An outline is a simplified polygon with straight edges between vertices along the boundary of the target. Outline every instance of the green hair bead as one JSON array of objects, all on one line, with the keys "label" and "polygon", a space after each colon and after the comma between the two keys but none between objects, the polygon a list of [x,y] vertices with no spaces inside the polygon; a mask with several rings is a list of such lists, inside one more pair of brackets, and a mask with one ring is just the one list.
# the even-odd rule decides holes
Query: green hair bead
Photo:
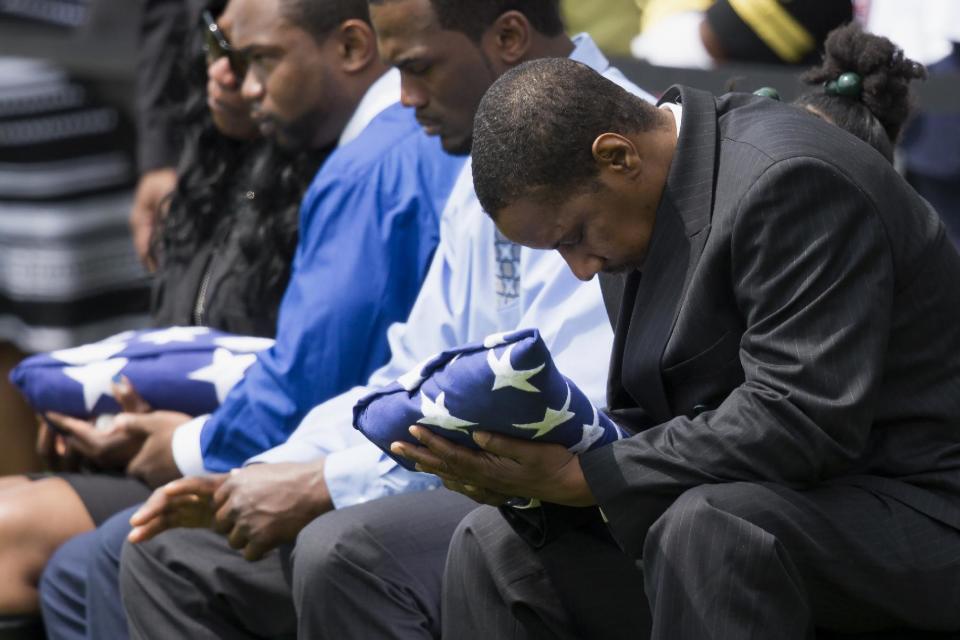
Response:
[{"label": "green hair bead", "polygon": [[764,97],[779,101],[782,99],[779,93],[775,88],[771,87],[762,87],[753,92],[753,95]]},{"label": "green hair bead", "polygon": [[862,93],[863,85],[862,77],[858,74],[854,72],[845,72],[835,80],[828,81],[825,85],[825,93],[829,95],[835,95],[859,99]]}]

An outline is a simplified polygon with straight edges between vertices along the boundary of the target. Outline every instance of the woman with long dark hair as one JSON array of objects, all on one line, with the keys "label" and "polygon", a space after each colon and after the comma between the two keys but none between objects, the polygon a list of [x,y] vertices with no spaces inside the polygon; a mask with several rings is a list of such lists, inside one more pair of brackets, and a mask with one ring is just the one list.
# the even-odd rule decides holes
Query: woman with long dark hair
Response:
[{"label": "woman with long dark hair", "polygon": [[[156,325],[202,325],[245,335],[274,336],[279,304],[288,279],[297,236],[299,201],[326,154],[320,151],[289,153],[258,137],[239,96],[239,74],[227,57],[216,58],[200,46],[209,25],[198,28],[187,71],[189,90],[183,113],[183,151],[178,170],[178,183],[151,243],[158,269],[153,294],[152,314]],[[37,625],[37,581],[47,560],[68,538],[92,529],[114,513],[145,499],[151,491],[132,477],[90,471],[40,476],[14,476],[0,479],[0,572],[5,578],[0,585],[0,634],[25,633]],[[53,462],[62,462],[63,442],[47,429],[43,440]],[[125,410],[135,410],[137,402],[130,393],[123,402]],[[207,7],[216,15],[226,2],[219,0]]]}]

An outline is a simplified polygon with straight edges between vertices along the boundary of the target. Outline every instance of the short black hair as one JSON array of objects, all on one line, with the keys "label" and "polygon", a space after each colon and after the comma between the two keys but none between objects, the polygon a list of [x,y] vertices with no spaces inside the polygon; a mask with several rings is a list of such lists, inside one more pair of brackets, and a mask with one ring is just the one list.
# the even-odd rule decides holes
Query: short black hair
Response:
[{"label": "short black hair", "polygon": [[351,19],[358,19],[370,24],[369,9],[367,0],[281,0],[281,13],[286,19],[299,26],[319,42],[323,41],[327,35],[344,22]]},{"label": "short black hair", "polygon": [[[563,34],[564,28],[558,0],[429,0],[442,29],[462,32],[474,41],[479,41],[486,30],[503,14],[509,11],[517,11],[523,14],[538,33],[551,37]],[[382,4],[387,0],[369,0],[370,4]]]},{"label": "short black hair", "polygon": [[[912,108],[910,81],[927,77],[924,66],[905,57],[902,50],[887,38],[865,32],[855,23],[833,30],[826,39],[823,63],[805,73],[801,78],[803,82],[818,87],[815,91],[803,95],[793,103],[811,108],[838,126],[869,143],[892,162],[893,149]],[[826,94],[823,83],[836,79],[845,72],[854,72],[861,76],[863,89],[860,98]]]},{"label": "short black hair", "polygon": [[545,201],[558,201],[590,185],[599,172],[592,151],[594,140],[603,133],[633,134],[653,130],[657,125],[656,108],[631,94],[583,64],[564,58],[544,58],[522,64],[504,74],[490,88],[480,103],[475,119],[473,138],[473,175],[476,194],[483,208],[494,218],[504,207],[527,195]]}]

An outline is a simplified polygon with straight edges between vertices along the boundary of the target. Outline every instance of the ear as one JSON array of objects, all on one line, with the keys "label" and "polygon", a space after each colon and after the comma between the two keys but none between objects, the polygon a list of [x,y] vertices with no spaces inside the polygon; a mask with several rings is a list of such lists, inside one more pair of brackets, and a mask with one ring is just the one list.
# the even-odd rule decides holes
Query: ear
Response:
[{"label": "ear", "polygon": [[377,58],[378,54],[375,35],[370,25],[361,20],[353,19],[344,22],[339,26],[335,34],[337,50],[341,63],[342,70],[348,74],[355,74],[363,71]]},{"label": "ear", "polygon": [[632,176],[640,170],[640,155],[634,143],[622,135],[614,133],[604,133],[596,138],[592,146],[592,155],[600,168]]},{"label": "ear", "polygon": [[485,51],[490,59],[499,63],[505,68],[510,68],[517,65],[526,59],[531,45],[532,28],[526,16],[518,11],[513,10],[502,13],[484,33],[481,39],[481,46]]}]

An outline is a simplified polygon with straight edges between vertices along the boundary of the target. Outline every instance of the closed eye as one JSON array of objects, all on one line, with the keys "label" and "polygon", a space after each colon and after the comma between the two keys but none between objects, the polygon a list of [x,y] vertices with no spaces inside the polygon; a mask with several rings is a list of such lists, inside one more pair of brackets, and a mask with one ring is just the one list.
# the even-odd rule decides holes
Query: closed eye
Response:
[{"label": "closed eye", "polygon": [[568,247],[566,248],[574,247],[582,241],[583,237],[583,231],[582,227],[579,227],[574,234],[566,236],[556,243],[553,248],[557,249],[561,247]]}]

